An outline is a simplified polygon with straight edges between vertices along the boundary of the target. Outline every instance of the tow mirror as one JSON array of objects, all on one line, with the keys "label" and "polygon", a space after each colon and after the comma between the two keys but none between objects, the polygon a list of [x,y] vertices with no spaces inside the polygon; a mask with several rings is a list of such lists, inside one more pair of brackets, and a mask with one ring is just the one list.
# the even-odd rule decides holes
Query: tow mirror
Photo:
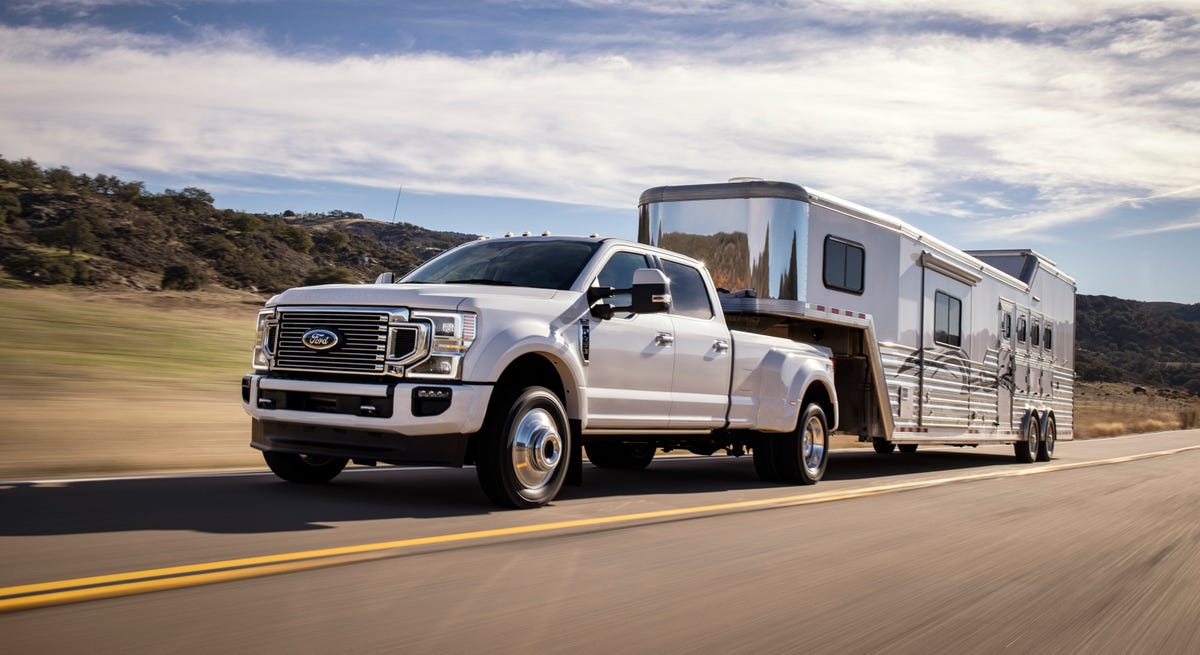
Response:
[{"label": "tow mirror", "polygon": [[394,273],[389,271],[380,274],[375,280],[375,284],[392,284],[395,278]]},{"label": "tow mirror", "polygon": [[604,287],[594,286],[588,288],[587,297],[589,306],[594,305],[597,301],[613,297],[617,291],[612,287]]},{"label": "tow mirror", "polygon": [[650,268],[642,268],[634,271],[633,284],[631,291],[632,300],[630,308],[632,312],[642,314],[667,312],[671,305],[671,299],[669,279],[661,270]]}]

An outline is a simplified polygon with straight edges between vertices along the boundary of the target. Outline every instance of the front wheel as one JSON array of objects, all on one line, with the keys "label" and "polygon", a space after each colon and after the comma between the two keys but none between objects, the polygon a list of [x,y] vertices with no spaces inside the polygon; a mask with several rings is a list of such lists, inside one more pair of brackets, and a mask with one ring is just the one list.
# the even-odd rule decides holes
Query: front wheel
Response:
[{"label": "front wheel", "polygon": [[477,475],[484,491],[493,502],[503,506],[515,508],[532,508],[544,505],[554,498],[563,484],[568,466],[570,447],[570,430],[565,410],[559,398],[547,388],[532,386],[525,389],[510,402],[501,401],[491,409],[478,445],[476,460]]},{"label": "front wheel", "polygon": [[347,464],[347,459],[303,454],[264,451],[263,456],[271,471],[280,478],[289,482],[310,484],[328,482],[338,475]]},{"label": "front wheel", "polygon": [[794,433],[780,437],[773,445],[775,465],[775,471],[781,481],[794,484],[811,485],[819,481],[823,476],[828,462],[829,440],[826,415],[819,405],[812,403],[807,406]]}]

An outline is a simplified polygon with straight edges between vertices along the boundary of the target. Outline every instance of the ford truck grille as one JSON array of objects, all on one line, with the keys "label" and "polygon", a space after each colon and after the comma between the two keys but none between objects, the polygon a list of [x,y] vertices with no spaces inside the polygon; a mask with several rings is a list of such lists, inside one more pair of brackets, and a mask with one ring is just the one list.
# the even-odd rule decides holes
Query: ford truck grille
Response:
[{"label": "ford truck grille", "polygon": [[[389,313],[382,311],[290,310],[282,309],[280,313],[278,332],[273,369],[281,370],[379,375],[384,373],[389,329]],[[393,345],[393,357],[415,353],[418,347],[418,330],[414,328],[394,328],[398,337]],[[304,336],[315,331],[329,331],[339,337],[335,346],[318,350],[305,345]]]}]

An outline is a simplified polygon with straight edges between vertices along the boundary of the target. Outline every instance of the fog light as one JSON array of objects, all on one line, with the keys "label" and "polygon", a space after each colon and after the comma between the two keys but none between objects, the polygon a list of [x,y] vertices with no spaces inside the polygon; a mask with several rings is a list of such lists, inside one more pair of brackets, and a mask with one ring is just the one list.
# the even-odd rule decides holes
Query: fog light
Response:
[{"label": "fog light", "polygon": [[433,416],[441,414],[449,408],[452,401],[452,389],[447,387],[415,387],[412,393],[412,412],[414,416]]}]

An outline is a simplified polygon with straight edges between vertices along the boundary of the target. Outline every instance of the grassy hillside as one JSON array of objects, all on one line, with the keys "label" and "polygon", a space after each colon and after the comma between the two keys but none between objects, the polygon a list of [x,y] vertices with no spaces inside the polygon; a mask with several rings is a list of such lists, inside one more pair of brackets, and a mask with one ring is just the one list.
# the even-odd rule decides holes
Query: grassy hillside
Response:
[{"label": "grassy hillside", "polygon": [[306,283],[367,281],[384,271],[405,272],[439,252],[470,239],[471,235],[431,231],[407,223],[393,224],[366,220],[359,214],[335,210],[328,213],[298,216],[286,209],[277,214],[252,214],[215,208],[207,191],[194,187],[148,194],[142,182],[127,182],[110,175],[78,175],[65,168],[44,170],[31,160],[10,161],[0,158],[0,265],[8,286],[73,284],[79,286],[146,289],[173,288],[185,290],[211,286],[258,291],[276,291]]}]

